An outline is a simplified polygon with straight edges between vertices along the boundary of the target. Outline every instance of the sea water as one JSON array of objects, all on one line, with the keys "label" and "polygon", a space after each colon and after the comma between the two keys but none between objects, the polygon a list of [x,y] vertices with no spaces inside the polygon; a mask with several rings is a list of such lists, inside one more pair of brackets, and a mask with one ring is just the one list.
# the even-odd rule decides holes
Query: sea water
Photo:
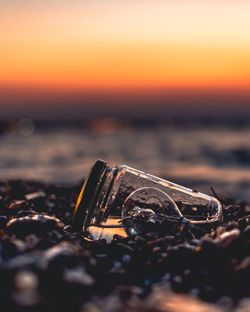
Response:
[{"label": "sea water", "polygon": [[81,182],[96,159],[101,158],[112,164],[122,163],[200,191],[211,194],[210,187],[214,188],[219,195],[242,199],[250,199],[250,125],[238,126],[217,124],[213,125],[168,125],[168,123],[140,125],[126,123],[97,121],[88,123],[88,127],[80,124],[76,126],[61,123],[60,126],[38,127],[35,122],[31,132],[7,131],[0,135],[0,180],[17,179],[36,180],[64,184],[75,184]]}]

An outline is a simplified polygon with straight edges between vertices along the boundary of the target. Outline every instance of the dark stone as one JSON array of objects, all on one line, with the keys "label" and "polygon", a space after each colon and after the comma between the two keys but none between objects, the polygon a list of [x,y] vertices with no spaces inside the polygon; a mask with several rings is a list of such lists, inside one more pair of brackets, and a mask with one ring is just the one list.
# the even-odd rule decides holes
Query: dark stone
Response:
[{"label": "dark stone", "polygon": [[1,214],[0,219],[0,230],[5,228],[6,225],[8,221],[8,218],[6,216],[2,216]]},{"label": "dark stone", "polygon": [[10,235],[14,235],[21,238],[26,236],[30,234],[34,234],[42,236],[45,235],[49,231],[57,229],[61,230],[64,226],[62,222],[58,219],[54,217],[46,215],[42,215],[36,214],[38,215],[34,215],[14,218],[9,221],[6,226],[6,232]]}]

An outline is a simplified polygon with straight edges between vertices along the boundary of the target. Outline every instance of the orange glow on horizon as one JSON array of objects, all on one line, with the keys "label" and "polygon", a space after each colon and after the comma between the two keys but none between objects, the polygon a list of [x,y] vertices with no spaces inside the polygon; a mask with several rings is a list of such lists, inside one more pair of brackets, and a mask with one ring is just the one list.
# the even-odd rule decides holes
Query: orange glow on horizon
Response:
[{"label": "orange glow on horizon", "polygon": [[[71,48],[59,53],[58,49],[53,49],[53,53],[42,51],[32,51],[32,47],[27,47],[27,51],[20,55],[6,53],[4,62],[1,66],[0,83],[5,84],[54,87],[61,86],[70,88],[79,87],[89,88],[98,87],[102,88],[137,87],[207,87],[211,86],[218,87],[232,86],[237,87],[250,87],[250,50],[217,49],[206,47],[174,46],[137,46],[126,46],[120,47],[114,46],[102,47],[100,55],[98,47],[88,49],[84,47],[79,50]],[[74,59],[68,56],[74,54]]]},{"label": "orange glow on horizon", "polygon": [[39,1],[28,6],[0,4],[0,27],[7,30],[1,33],[0,72],[0,86],[34,87],[76,89],[171,88],[227,88],[250,89],[250,21],[247,14],[250,10],[250,3],[241,0],[236,4],[230,4],[220,0],[216,0],[209,4],[202,4],[194,0],[187,1],[187,3],[158,0],[154,2],[144,0],[123,2],[110,0],[105,3],[97,1],[84,1],[74,0],[70,5],[64,2],[60,5],[56,0],[53,5]]}]

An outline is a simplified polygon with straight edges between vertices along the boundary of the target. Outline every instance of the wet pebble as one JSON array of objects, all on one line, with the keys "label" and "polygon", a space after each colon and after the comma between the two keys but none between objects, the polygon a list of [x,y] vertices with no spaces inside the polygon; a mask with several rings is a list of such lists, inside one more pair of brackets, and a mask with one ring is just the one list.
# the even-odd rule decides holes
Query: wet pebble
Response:
[{"label": "wet pebble", "polygon": [[43,235],[47,233],[49,231],[56,229],[63,229],[64,225],[60,220],[54,217],[46,215],[37,214],[35,215],[30,216],[18,217],[14,218],[9,221],[6,226],[6,230],[9,235],[14,235],[18,237],[24,237],[27,235],[32,234]]},{"label": "wet pebble", "polygon": [[72,245],[67,242],[63,242],[61,243],[56,245],[50,248],[46,251],[44,256],[47,261],[49,265],[65,265],[73,260],[77,253],[76,247]]},{"label": "wet pebble", "polygon": [[227,247],[238,238],[239,238],[240,234],[240,233],[239,229],[236,228],[230,231],[226,232],[225,232],[218,236],[214,241],[216,245],[220,248],[225,248]]},{"label": "wet pebble", "polygon": [[45,192],[41,191],[37,192],[31,193],[25,195],[25,199],[28,201],[32,201],[39,200],[45,198],[46,198],[46,196]]},{"label": "wet pebble", "polygon": [[93,277],[88,274],[84,268],[79,266],[79,267],[70,268],[66,268],[64,271],[64,280],[69,283],[76,284],[78,284],[82,286],[91,286],[94,284],[94,280]]},{"label": "wet pebble", "polygon": [[240,262],[241,263],[237,265],[236,270],[243,270],[250,269],[250,256],[249,256],[245,258]]},{"label": "wet pebble", "polygon": [[31,271],[24,271],[24,270],[18,272],[15,277],[15,287],[16,291],[26,291],[28,290],[37,288],[39,282],[37,277],[35,273]]},{"label": "wet pebble", "polygon": [[5,216],[0,215],[0,230],[5,228],[6,225],[8,221],[8,218]]},{"label": "wet pebble", "polygon": [[27,205],[27,202],[24,200],[15,200],[11,202],[10,202],[8,206],[8,209],[13,211],[13,210],[17,211],[18,210],[24,209]]}]

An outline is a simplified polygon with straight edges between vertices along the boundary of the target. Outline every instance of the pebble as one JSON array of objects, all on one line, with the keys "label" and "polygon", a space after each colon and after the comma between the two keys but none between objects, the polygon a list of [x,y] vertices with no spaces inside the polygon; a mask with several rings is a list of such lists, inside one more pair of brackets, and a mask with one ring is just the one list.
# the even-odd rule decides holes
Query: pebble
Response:
[{"label": "pebble", "polygon": [[47,260],[49,264],[54,263],[58,263],[62,262],[62,263],[68,259],[72,258],[75,254],[76,253],[76,249],[75,246],[72,245],[67,242],[63,242],[61,243],[56,245],[50,248],[46,251],[44,256],[46,260]]},{"label": "pebble", "polygon": [[250,269],[250,256],[247,257],[243,260],[242,261],[236,268],[237,271],[242,270]]},{"label": "pebble", "polygon": [[94,283],[94,278],[87,273],[83,268],[84,267],[76,267],[69,269],[67,267],[64,271],[64,280],[69,283],[75,284],[79,284],[83,286],[92,286]]},{"label": "pebble", "polygon": [[214,241],[217,246],[221,248],[225,248],[227,247],[233,242],[240,236],[240,230],[235,228],[236,229],[230,230],[232,231],[225,232],[218,236]]},{"label": "pebble", "polygon": [[14,218],[9,221],[6,226],[6,230],[9,235],[14,235],[18,237],[23,237],[30,234],[44,235],[45,233],[54,229],[63,229],[64,225],[60,220],[52,216],[45,215],[41,214],[37,214],[35,215]]},{"label": "pebble", "polygon": [[[153,304],[156,295],[152,289],[161,285],[164,295],[161,300],[162,307],[166,306],[171,309],[169,302],[176,296],[173,292],[188,294],[175,302],[182,300],[182,307],[188,307],[188,298],[192,298],[192,303],[202,302],[207,301],[215,303],[210,310],[223,311],[233,306],[237,312],[250,311],[250,296],[248,282],[250,278],[250,226],[249,203],[228,204],[223,211],[223,223],[213,229],[193,227],[186,223],[168,221],[165,232],[146,233],[127,238],[116,235],[109,244],[105,240],[91,241],[81,233],[75,233],[72,229],[70,223],[72,211],[78,192],[78,187],[63,187],[23,181],[12,181],[0,185],[0,311],[62,311],[83,312],[82,307],[88,307],[90,312],[103,311],[115,312],[119,311],[148,311],[148,302],[154,311],[160,307]],[[164,290],[170,295],[165,296]]]},{"label": "pebble", "polygon": [[5,216],[0,215],[0,230],[5,228],[6,225],[8,221],[8,218]]},{"label": "pebble", "polygon": [[8,209],[13,210],[17,210],[24,209],[26,207],[27,203],[25,200],[16,200],[12,201],[8,206]]},{"label": "pebble", "polygon": [[45,192],[41,191],[40,192],[36,192],[27,194],[25,195],[25,199],[28,201],[33,201],[39,199],[46,198],[46,196]]},{"label": "pebble", "polygon": [[24,291],[36,288],[38,287],[38,279],[34,272],[30,271],[20,271],[16,274],[15,279],[15,287],[16,291]]}]

